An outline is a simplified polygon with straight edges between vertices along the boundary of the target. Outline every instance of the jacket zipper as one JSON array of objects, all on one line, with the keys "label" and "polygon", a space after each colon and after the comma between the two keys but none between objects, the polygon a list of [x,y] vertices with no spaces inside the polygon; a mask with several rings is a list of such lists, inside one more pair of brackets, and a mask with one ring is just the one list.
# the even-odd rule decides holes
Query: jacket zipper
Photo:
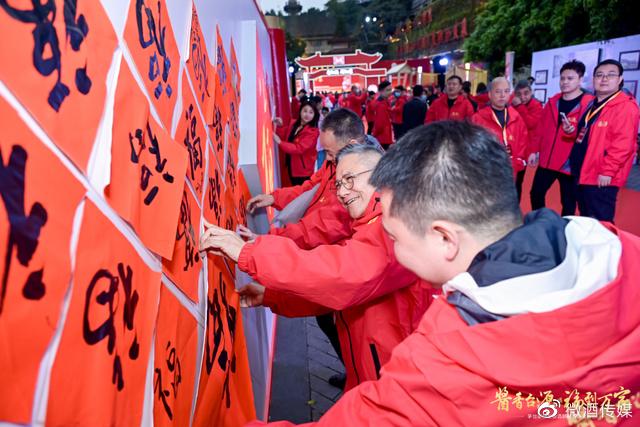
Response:
[{"label": "jacket zipper", "polygon": [[349,348],[351,360],[356,377],[357,384],[360,384],[359,374],[358,373],[356,365],[355,360],[352,341],[349,329],[347,324],[343,317],[343,313],[341,311],[337,313],[343,324],[347,333],[347,335],[349,343]]},{"label": "jacket zipper", "polygon": [[557,124],[555,133],[554,138],[550,152],[546,167],[546,169],[549,169],[550,160],[551,160],[554,148],[556,143],[557,137],[559,130],[560,125],[558,124]]}]

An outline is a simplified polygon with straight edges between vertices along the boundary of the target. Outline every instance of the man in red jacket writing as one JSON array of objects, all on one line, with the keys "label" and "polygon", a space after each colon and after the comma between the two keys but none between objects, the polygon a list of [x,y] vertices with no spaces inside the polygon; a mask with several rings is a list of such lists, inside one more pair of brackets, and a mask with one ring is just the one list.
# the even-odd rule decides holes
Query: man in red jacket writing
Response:
[{"label": "man in red jacket writing", "polygon": [[[413,130],[380,161],[370,180],[380,191],[384,226],[392,239],[397,260],[425,280],[442,285],[445,296],[437,299],[424,315],[417,330],[396,347],[389,362],[382,367],[380,380],[367,382],[346,393],[318,422],[318,426],[524,426],[533,423],[542,426],[576,425],[585,418],[586,400],[607,420],[597,419],[597,425],[637,425],[636,392],[640,390],[640,314],[635,302],[640,298],[639,238],[590,218],[564,218],[544,208],[522,218],[513,182],[509,156],[489,132],[467,123],[444,122]],[[283,421],[273,426],[291,425]]]},{"label": "man in red jacket writing", "polygon": [[[280,228],[272,228],[268,234],[290,238],[299,248],[311,249],[322,244],[334,244],[348,237],[353,233],[351,225],[352,219],[339,201],[334,188],[335,178],[335,157],[338,151],[347,145],[363,143],[366,137],[361,119],[349,109],[339,109],[327,115],[323,121],[320,131],[320,142],[326,153],[326,160],[316,173],[301,185],[292,187],[277,189],[272,194],[264,194],[253,197],[248,203],[248,212],[253,212],[258,208],[272,206],[280,210],[305,192],[316,189],[312,199],[302,218],[296,223],[288,224]],[[319,326],[331,342],[338,357],[342,358],[333,316],[329,314],[323,314],[316,317]],[[330,384],[344,388],[345,376],[338,374],[330,379]]]},{"label": "man in red jacket writing", "polygon": [[497,77],[490,84],[489,91],[490,105],[481,109],[473,115],[471,121],[485,128],[495,134],[511,157],[518,197],[520,200],[522,189],[522,185],[527,164],[527,154],[529,143],[529,138],[526,124],[514,107],[507,105],[510,92],[510,83],[503,77]]},{"label": "man in red jacket writing", "polygon": [[625,185],[632,166],[633,156],[637,148],[639,109],[634,98],[621,91],[623,84],[623,66],[616,60],[605,60],[598,64],[593,71],[594,88],[596,97],[587,108],[577,125],[577,136],[570,155],[571,174],[578,180],[578,204],[581,215],[593,217],[602,220],[613,222],[618,191],[620,187]]},{"label": "man in red jacket writing", "polygon": [[201,238],[201,248],[223,253],[237,263],[239,268],[250,275],[263,286],[253,285],[240,290],[244,306],[266,305],[276,313],[287,316],[306,316],[335,311],[341,350],[347,373],[346,390],[360,383],[378,378],[380,367],[391,358],[391,350],[415,329],[417,321],[431,302],[431,289],[413,274],[398,264],[393,253],[392,243],[384,231],[380,220],[381,210],[375,190],[367,181],[381,156],[381,147],[361,144],[346,147],[339,152],[335,185],[342,204],[354,220],[352,237],[339,245],[324,245],[308,251],[302,250],[288,239],[276,236],[261,236],[251,243],[245,242],[232,231],[206,224],[207,230]]}]

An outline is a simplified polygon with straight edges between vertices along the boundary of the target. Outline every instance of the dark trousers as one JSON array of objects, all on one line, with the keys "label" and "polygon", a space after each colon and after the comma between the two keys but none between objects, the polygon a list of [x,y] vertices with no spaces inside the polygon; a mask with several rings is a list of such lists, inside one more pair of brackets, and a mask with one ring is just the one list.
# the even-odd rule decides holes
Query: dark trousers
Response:
[{"label": "dark trousers", "polygon": [[367,122],[368,126],[367,128],[367,132],[370,136],[371,135],[373,130],[374,124],[374,122]]},{"label": "dark trousers", "polygon": [[522,189],[523,183],[526,171],[526,168],[516,173],[516,182],[515,182],[518,198],[519,203],[521,199]]},{"label": "dark trousers", "polygon": [[530,194],[532,210],[536,210],[546,206],[545,198],[548,191],[555,181],[559,180],[562,209],[562,216],[575,215],[576,209],[577,187],[575,181],[575,177],[556,171],[540,167],[538,167],[535,174]]},{"label": "dark trousers", "polygon": [[301,185],[310,178],[308,177],[296,177],[290,176],[290,179],[293,186],[296,186]]},{"label": "dark trousers", "polygon": [[603,221],[614,222],[616,202],[619,188],[611,186],[605,187],[600,187],[589,185],[578,185],[578,205],[581,215],[591,217]]},{"label": "dark trousers", "polygon": [[333,313],[331,313],[315,316],[319,327],[326,335],[340,360],[343,362],[339,339],[337,329],[335,324],[334,317]]},{"label": "dark trousers", "polygon": [[394,136],[396,141],[402,137],[403,135],[403,125],[401,124],[392,123],[393,127]]}]

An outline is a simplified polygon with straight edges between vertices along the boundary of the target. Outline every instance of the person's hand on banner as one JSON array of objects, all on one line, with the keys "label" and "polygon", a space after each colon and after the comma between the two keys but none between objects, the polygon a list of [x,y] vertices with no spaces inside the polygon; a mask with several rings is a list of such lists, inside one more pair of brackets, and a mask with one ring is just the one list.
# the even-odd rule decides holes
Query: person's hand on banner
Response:
[{"label": "person's hand on banner", "polygon": [[254,242],[257,237],[257,235],[251,231],[248,227],[245,226],[240,224],[237,229],[237,234],[243,238],[248,242]]},{"label": "person's hand on banner", "polygon": [[606,187],[610,185],[611,183],[612,177],[608,176],[600,175],[598,175],[598,187]]},{"label": "person's hand on banner", "polygon": [[243,308],[262,306],[263,302],[265,290],[265,287],[255,282],[253,282],[236,291],[240,296],[240,306]]},{"label": "person's hand on banner", "polygon": [[528,159],[528,166],[532,167],[536,167],[538,165],[539,159],[539,153],[531,153]]},{"label": "person's hand on banner", "polygon": [[209,223],[203,219],[205,227],[205,231],[200,239],[200,252],[210,252],[217,255],[222,255],[226,256],[235,262],[237,262],[240,253],[246,242],[233,231],[221,228]]},{"label": "person's hand on banner", "polygon": [[283,120],[279,117],[275,117],[273,120],[273,122],[274,126],[279,127],[283,126]]},{"label": "person's hand on banner", "polygon": [[247,205],[247,209],[251,215],[254,211],[259,208],[268,207],[272,205],[275,201],[274,197],[269,194],[260,194],[250,199]]}]

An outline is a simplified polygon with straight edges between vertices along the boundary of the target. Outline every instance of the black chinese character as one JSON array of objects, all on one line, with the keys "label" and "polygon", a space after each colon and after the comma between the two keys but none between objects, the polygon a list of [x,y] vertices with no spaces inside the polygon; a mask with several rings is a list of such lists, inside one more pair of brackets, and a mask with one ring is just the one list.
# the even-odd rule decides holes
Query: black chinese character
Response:
[{"label": "black chinese character", "polygon": [[[48,104],[57,112],[61,107],[65,99],[70,93],[69,87],[61,81],[62,64],[59,40],[54,24],[56,18],[57,8],[54,0],[47,0],[43,3],[39,0],[31,0],[32,9],[18,9],[8,5],[8,0],[0,0],[0,6],[11,17],[23,23],[36,25],[32,32],[34,41],[33,56],[33,64],[36,70],[43,76],[49,76],[55,71],[57,75],[56,83],[50,92],[48,98]],[[85,18],[81,13],[76,19],[77,5],[77,0],[64,0],[64,18],[66,33],[66,37],[70,44],[72,49],[77,52],[88,34],[89,28]],[[90,92],[92,82],[87,73],[86,65],[75,70],[75,85],[78,91],[84,95]]]},{"label": "black chinese character", "polygon": [[[107,347],[109,355],[114,355],[114,360],[112,376],[112,383],[117,386],[117,390],[121,391],[124,387],[124,378],[121,359],[115,349],[117,330],[133,331],[135,312],[139,299],[138,291],[132,290],[132,280],[133,272],[130,266],[125,267],[123,263],[118,263],[118,272],[117,276],[105,269],[98,270],[94,275],[86,291],[83,318],[83,338],[87,344],[94,345],[107,338]],[[107,319],[95,329],[90,325],[90,310],[95,304],[106,307],[108,314]],[[122,300],[118,298],[119,292],[124,292],[124,301],[122,321],[123,327],[117,329],[115,324],[116,320],[116,311]],[[128,353],[129,360],[137,360],[139,353],[139,346],[136,332]],[[100,292],[94,297],[94,290],[99,283],[105,283],[107,289]]]},{"label": "black chinese character", "polygon": [[[2,286],[0,296],[0,315],[2,312],[6,293],[14,246],[18,262],[23,266],[28,266],[38,246],[38,240],[42,228],[46,223],[48,218],[47,211],[38,201],[33,204],[28,215],[25,214],[25,172],[28,155],[24,147],[13,145],[7,166],[5,166],[1,149],[0,153],[0,194],[2,198],[9,222],[9,233],[5,256],[5,267],[2,277]],[[43,268],[29,274],[22,293],[25,298],[33,300],[40,300],[45,294],[46,290],[45,285],[42,281]]]}]

